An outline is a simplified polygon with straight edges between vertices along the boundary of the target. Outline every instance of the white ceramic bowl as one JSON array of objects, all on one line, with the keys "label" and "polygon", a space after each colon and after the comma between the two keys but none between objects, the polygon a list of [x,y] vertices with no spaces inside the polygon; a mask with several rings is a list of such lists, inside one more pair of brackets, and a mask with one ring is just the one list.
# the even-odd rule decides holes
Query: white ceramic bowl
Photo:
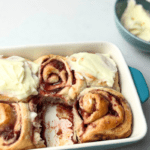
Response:
[{"label": "white ceramic bowl", "polygon": [[78,144],[67,146],[42,148],[42,150],[46,150],[75,149],[82,149],[96,147],[103,149],[107,148],[107,149],[121,146],[136,142],[142,139],[146,134],[147,130],[147,126],[145,118],[142,109],[140,100],[133,81],[131,74],[127,65],[119,49],[114,45],[110,43],[106,42],[96,42],[92,43],[75,43],[65,44],[49,45],[39,46],[17,47],[0,49],[0,55],[10,56],[14,55],[18,55],[29,59],[34,60],[43,55],[50,54],[54,54],[65,55],[63,56],[69,55],[73,53],[87,51],[87,52],[104,53],[109,53],[113,59],[114,59],[118,66],[121,83],[122,94],[123,94],[129,103],[131,107],[133,114],[133,131],[131,136],[127,138],[121,139],[112,140],[100,141],[88,143]]}]

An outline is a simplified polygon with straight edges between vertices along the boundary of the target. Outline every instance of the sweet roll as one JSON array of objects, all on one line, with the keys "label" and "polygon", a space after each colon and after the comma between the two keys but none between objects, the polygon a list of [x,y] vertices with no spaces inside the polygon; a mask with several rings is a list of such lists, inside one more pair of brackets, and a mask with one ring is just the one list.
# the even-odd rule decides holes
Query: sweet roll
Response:
[{"label": "sweet roll", "polygon": [[114,90],[106,88],[98,87],[94,88],[88,88],[82,91],[77,100],[76,104],[75,104],[73,109],[74,119],[74,138],[80,143],[95,141],[103,140],[116,139],[125,138],[131,135],[132,129],[132,113],[129,105],[122,94]]},{"label": "sweet roll", "polygon": [[73,71],[71,71],[70,67],[67,62],[65,57],[60,56],[56,55],[47,55],[41,57],[35,61],[34,62],[40,65],[39,77],[40,79],[40,94],[46,97],[50,97],[54,104],[55,103],[64,103],[68,105],[72,105],[74,102],[74,100],[80,92],[81,91],[85,88],[86,85],[83,77],[81,80],[80,76]]},{"label": "sweet roll", "polygon": [[28,101],[32,96],[37,95],[38,95],[39,80],[37,74],[38,76],[38,71],[39,65],[38,65],[35,63],[24,58],[17,56],[12,56],[10,57],[1,57],[0,60],[0,101],[19,102],[28,102]]},{"label": "sweet roll", "polygon": [[109,54],[92,53],[84,52],[79,52],[81,53],[76,53],[70,56],[67,56],[67,61],[71,68],[71,70],[73,70],[77,73],[75,74],[79,74],[81,78],[85,78],[86,80],[87,87],[97,87],[101,86],[102,87],[106,87],[114,89],[118,91],[120,91],[119,75],[116,63],[114,61],[110,56]]},{"label": "sweet roll", "polygon": [[45,147],[44,142],[41,138],[36,138],[39,136],[36,136],[40,133],[40,129],[37,120],[36,122],[37,117],[36,119],[37,114],[35,112],[31,112],[27,103],[23,103],[19,102],[20,103],[0,103],[0,146],[0,150],[15,150],[32,148]]}]

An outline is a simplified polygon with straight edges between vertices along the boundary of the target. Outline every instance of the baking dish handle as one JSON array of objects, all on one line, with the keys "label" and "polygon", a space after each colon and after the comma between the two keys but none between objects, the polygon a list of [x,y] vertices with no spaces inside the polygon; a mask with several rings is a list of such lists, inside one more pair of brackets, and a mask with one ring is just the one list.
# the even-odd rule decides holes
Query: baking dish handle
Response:
[{"label": "baking dish handle", "polygon": [[139,96],[142,103],[146,102],[148,100],[149,96],[149,90],[147,86],[146,82],[142,74],[139,70],[135,69],[136,68],[129,67],[133,80],[137,90]]}]

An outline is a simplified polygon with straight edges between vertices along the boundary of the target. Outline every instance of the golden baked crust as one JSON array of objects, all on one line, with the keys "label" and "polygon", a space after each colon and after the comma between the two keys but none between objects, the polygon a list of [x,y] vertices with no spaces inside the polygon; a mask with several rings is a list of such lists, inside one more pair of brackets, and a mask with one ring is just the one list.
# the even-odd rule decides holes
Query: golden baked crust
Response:
[{"label": "golden baked crust", "polygon": [[34,62],[41,65],[39,73],[40,83],[40,94],[44,96],[52,97],[54,99],[53,103],[58,98],[60,99],[59,102],[69,104],[67,105],[71,105],[73,104],[75,99],[80,92],[86,87],[86,82],[85,84],[84,78],[81,79],[79,74],[74,72],[75,71],[71,71],[70,67],[67,62],[65,57],[60,56],[56,55],[45,55],[47,56],[43,56],[36,60]]},{"label": "golden baked crust", "polygon": [[81,143],[100,140],[117,139],[121,138],[125,138],[131,135],[132,129],[132,113],[129,105],[122,94],[114,90],[106,88],[102,88],[99,87],[95,88],[88,88],[82,91],[78,98],[78,100],[73,109],[74,116],[75,132],[75,136],[77,136],[79,142]]},{"label": "golden baked crust", "polygon": [[40,141],[36,142],[38,141],[35,142],[34,136],[35,132],[33,129],[33,122],[31,121],[30,114],[31,113],[29,110],[28,104],[24,103],[0,103],[0,114],[1,118],[0,125],[0,150],[19,150],[24,149],[41,147],[45,147],[44,143]]},{"label": "golden baked crust", "polygon": [[29,98],[23,99],[19,99],[15,97],[9,97],[5,95],[1,95],[0,93],[0,101],[7,102],[25,102],[25,103],[29,101],[32,97],[32,96],[27,97]]}]

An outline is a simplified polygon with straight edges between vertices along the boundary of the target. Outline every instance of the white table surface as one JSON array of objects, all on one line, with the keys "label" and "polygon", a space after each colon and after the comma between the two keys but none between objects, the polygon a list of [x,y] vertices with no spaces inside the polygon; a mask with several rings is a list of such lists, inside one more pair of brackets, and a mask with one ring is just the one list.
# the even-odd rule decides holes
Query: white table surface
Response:
[{"label": "white table surface", "polygon": [[[136,49],[125,41],[119,33],[116,27],[114,19],[114,5],[116,0],[23,0],[0,0],[0,48],[22,45],[51,44],[57,43],[78,42],[106,41],[111,42],[117,45],[120,49],[128,65],[136,68],[142,72],[146,80],[148,86],[150,89],[150,53],[142,52]],[[135,150],[150,150],[150,129],[145,138],[137,143],[127,146],[116,149],[117,150],[128,150],[126,149]],[[150,99],[142,105],[147,122],[148,126],[150,126]]]}]

